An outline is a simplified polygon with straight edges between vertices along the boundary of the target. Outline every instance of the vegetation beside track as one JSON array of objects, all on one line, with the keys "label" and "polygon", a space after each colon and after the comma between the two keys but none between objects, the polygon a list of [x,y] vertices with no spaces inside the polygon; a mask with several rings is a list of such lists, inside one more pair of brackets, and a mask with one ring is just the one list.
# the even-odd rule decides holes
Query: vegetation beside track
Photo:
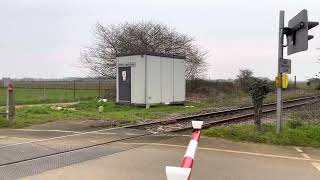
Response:
[{"label": "vegetation beside track", "polygon": [[213,137],[217,137],[224,138],[237,141],[245,141],[250,142],[271,144],[284,145],[305,146],[320,147],[320,103],[309,105],[304,107],[298,111],[290,113],[287,118],[285,122],[283,130],[280,134],[276,134],[276,130],[275,125],[270,123],[266,124],[263,124],[261,132],[256,131],[256,127],[252,124],[242,124],[234,125],[223,127],[213,127],[208,130],[204,131],[205,136]]},{"label": "vegetation beside track", "polygon": [[[16,119],[16,128],[20,128],[30,126],[30,125],[41,124],[48,122],[63,120],[104,120],[117,121],[120,123],[131,123],[163,118],[168,117],[173,117],[178,115],[189,114],[202,111],[202,106],[194,103],[188,103],[184,106],[165,106],[163,105],[155,106],[147,110],[147,109],[140,107],[136,107],[125,105],[118,105],[113,102],[101,103],[94,101],[83,101],[74,105],[64,106],[62,110],[56,110],[52,109],[53,105],[41,105],[29,106],[21,107],[17,108]],[[0,116],[0,128],[8,126],[7,122],[4,116]],[[104,106],[104,112],[100,113],[98,111],[99,106]],[[0,111],[0,112],[4,112],[4,107]]]},{"label": "vegetation beside track", "polygon": [[[111,101],[106,103],[98,102],[95,100],[88,100],[86,101],[81,101],[77,103],[59,104],[55,106],[61,106],[61,110],[54,109],[55,105],[27,105],[17,107],[16,120],[16,128],[26,127],[37,124],[42,124],[48,122],[67,120],[99,120],[114,121],[118,123],[127,123],[144,122],[146,121],[163,119],[200,113],[210,111],[214,111],[231,106],[231,104],[194,103],[194,102],[187,103],[183,106],[168,106],[162,105],[151,107],[149,110],[142,107],[137,107],[125,105],[118,105]],[[0,115],[0,128],[8,125],[5,117]],[[98,110],[99,106],[104,106],[104,112],[99,114]],[[0,112],[5,112],[4,107],[0,108]],[[233,98],[231,96],[227,98]]]},{"label": "vegetation beside track", "polygon": [[[76,90],[76,100],[74,97],[74,91],[70,89],[16,89],[16,98],[18,106],[16,115],[16,126],[17,128],[54,121],[63,120],[105,120],[116,121],[120,123],[135,122],[140,122],[170,118],[187,115],[216,111],[223,109],[233,108],[252,105],[252,101],[250,96],[238,88],[237,81],[215,81],[193,80],[187,82],[186,90],[188,103],[183,106],[165,106],[161,105],[153,107],[148,110],[142,107],[137,107],[121,105],[117,105],[112,101],[114,94],[104,91],[101,93],[108,97],[108,103],[97,103],[97,94],[99,94],[97,90]],[[303,96],[307,96],[315,93],[315,91],[302,84],[297,89],[285,91],[283,95],[285,99],[292,99]],[[79,101],[81,103],[65,105],[61,111],[53,110],[51,105],[40,103],[50,103],[71,102],[73,101]],[[276,97],[274,91],[266,97],[265,103],[275,102]],[[0,106],[4,104],[5,100],[5,89],[0,89]],[[0,127],[6,127],[7,123],[4,117],[0,115]],[[98,106],[104,106],[104,113],[98,113]],[[37,104],[39,105],[24,106],[27,104]],[[0,112],[4,112],[4,107],[0,108]]]}]

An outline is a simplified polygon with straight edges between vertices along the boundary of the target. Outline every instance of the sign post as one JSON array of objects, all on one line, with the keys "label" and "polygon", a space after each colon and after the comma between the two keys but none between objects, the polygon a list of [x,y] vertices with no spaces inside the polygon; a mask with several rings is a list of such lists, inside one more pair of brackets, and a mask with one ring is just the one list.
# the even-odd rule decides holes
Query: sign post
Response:
[{"label": "sign post", "polygon": [[280,86],[277,87],[277,103],[276,110],[277,108],[276,115],[276,132],[279,133],[282,126],[282,76],[281,67],[280,65],[283,58],[283,44],[284,32],[283,34],[284,28],[284,19],[285,13],[284,11],[280,11],[279,22],[279,32],[278,51],[278,72],[279,82]]}]

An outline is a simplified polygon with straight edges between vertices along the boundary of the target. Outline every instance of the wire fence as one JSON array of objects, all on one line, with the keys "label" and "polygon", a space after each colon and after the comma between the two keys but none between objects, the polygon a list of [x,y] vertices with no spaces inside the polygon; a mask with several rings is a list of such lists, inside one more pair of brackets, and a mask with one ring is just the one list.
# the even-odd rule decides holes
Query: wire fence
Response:
[{"label": "wire fence", "polygon": [[[102,80],[100,81],[92,80],[90,81],[13,81],[15,89],[16,95],[16,103],[19,104],[49,103],[58,102],[67,102],[80,100],[87,99],[102,98],[113,99],[115,98],[115,80]],[[0,105],[4,105],[6,101],[6,88],[0,80]]]}]

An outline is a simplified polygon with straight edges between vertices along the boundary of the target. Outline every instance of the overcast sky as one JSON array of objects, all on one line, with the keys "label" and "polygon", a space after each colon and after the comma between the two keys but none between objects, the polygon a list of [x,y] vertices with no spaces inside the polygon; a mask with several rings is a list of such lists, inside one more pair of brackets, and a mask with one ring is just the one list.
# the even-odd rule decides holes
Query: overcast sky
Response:
[{"label": "overcast sky", "polygon": [[[0,77],[9,76],[15,78],[29,77],[44,78],[55,78],[81,76],[88,76],[87,72],[78,67],[80,49],[89,44],[94,24],[98,21],[104,24],[121,23],[125,21],[154,20],[170,25],[180,32],[188,34],[194,37],[199,46],[210,52],[207,60],[210,66],[207,75],[210,79],[234,78],[240,68],[251,68],[257,76],[274,78],[276,73],[279,10],[286,10],[286,22],[303,8],[308,9],[310,20],[320,21],[320,0],[314,0],[201,0],[73,0],[0,0]],[[290,56],[292,60],[292,75],[296,75],[298,80],[314,77],[316,73],[320,71],[320,64],[316,64],[316,59],[320,58],[320,50],[315,49],[320,47],[320,26],[311,31],[315,38],[309,43],[309,51]]]}]

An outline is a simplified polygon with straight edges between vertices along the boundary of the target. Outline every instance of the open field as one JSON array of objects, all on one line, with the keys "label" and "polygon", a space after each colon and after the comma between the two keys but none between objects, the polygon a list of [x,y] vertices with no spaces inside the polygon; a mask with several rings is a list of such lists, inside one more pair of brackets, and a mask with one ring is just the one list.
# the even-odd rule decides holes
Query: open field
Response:
[{"label": "open field", "polygon": [[[62,102],[67,102],[83,100],[94,99],[98,97],[102,97],[111,100],[115,100],[115,80],[104,80],[102,81],[14,81],[14,85],[16,89],[16,104],[20,105],[25,104],[57,103]],[[240,91],[235,82],[231,81],[216,81],[194,80],[188,80],[186,86],[187,100],[198,103],[207,104],[214,107],[221,106],[233,106],[246,105],[251,103],[251,99],[248,94],[246,94]],[[291,82],[289,90],[284,92],[284,98],[293,98],[304,95],[312,94],[317,92],[313,86],[307,86],[305,81],[297,84],[298,89],[294,90],[292,87],[293,83]],[[4,87],[0,88],[0,106],[5,105],[6,97],[6,91]],[[272,102],[275,98],[275,93],[270,93],[265,102]],[[1,79],[0,84],[1,86]]]},{"label": "open field", "polygon": [[[52,89],[23,89],[19,88],[21,89],[16,89],[16,104],[20,105],[23,104],[31,104],[48,103],[63,102],[67,102],[86,99],[90,99],[98,97],[99,92],[96,90],[76,90]],[[1,89],[0,94],[0,105],[5,105],[6,99],[6,91],[5,89]]]},{"label": "open field", "polygon": [[[98,97],[102,97],[110,99],[114,98],[115,90],[115,80],[104,80],[100,81],[13,81],[16,91],[16,104],[20,105],[25,104],[53,103],[66,102],[82,100],[87,99],[94,99]],[[4,87],[0,87],[0,106],[5,105],[6,99],[6,90]],[[0,80],[0,85],[2,83]]]}]

